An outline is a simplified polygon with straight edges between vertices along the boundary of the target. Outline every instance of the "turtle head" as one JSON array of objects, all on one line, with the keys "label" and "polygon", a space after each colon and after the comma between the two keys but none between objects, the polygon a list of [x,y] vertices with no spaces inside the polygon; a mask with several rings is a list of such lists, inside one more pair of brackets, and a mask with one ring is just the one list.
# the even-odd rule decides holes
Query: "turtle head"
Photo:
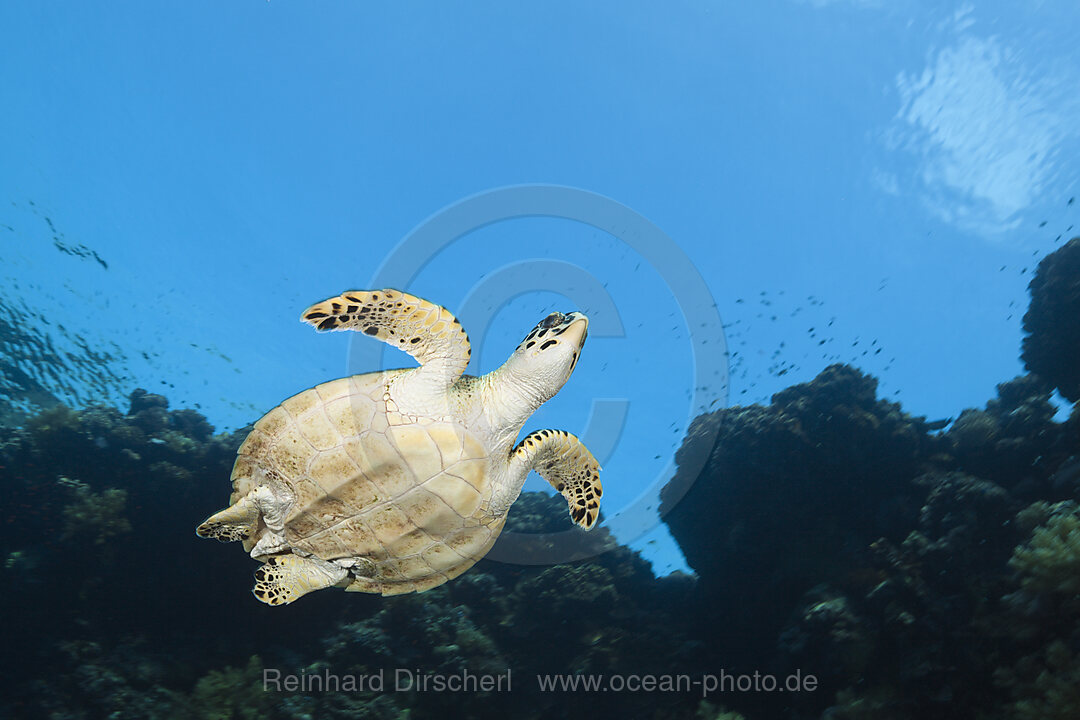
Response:
[{"label": "turtle head", "polygon": [[588,318],[580,312],[561,313],[554,311],[538,323],[517,347],[510,361],[519,377],[528,378],[531,385],[538,389],[546,401],[557,393],[569,378],[576,365],[587,336]]},{"label": "turtle head", "polygon": [[523,424],[533,412],[559,392],[570,376],[575,367],[587,335],[588,319],[584,314],[576,312],[562,313],[556,312],[547,316],[530,331],[503,365],[482,379],[485,395],[481,402],[492,426],[500,435],[496,445],[503,441],[509,450]]}]

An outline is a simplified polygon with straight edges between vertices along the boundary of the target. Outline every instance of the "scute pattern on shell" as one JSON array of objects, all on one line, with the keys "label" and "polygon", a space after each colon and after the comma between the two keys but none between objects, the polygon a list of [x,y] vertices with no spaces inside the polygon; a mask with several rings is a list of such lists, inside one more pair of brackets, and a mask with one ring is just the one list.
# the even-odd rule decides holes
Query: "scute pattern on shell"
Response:
[{"label": "scute pattern on shell", "polygon": [[[415,423],[393,412],[394,425],[389,424],[383,396],[387,382],[398,370],[340,379],[320,385],[288,399],[257,422],[241,449],[233,471],[234,497],[243,496],[259,478],[292,498],[284,518],[283,537],[294,552],[307,553],[326,560],[363,557],[363,574],[355,573],[347,590],[395,594],[429,589],[461,574],[487,552],[499,534],[504,519],[494,519],[485,511],[491,498],[490,459],[484,445],[464,427],[452,420],[427,418]],[[253,547],[268,530],[263,524],[246,545]]]}]

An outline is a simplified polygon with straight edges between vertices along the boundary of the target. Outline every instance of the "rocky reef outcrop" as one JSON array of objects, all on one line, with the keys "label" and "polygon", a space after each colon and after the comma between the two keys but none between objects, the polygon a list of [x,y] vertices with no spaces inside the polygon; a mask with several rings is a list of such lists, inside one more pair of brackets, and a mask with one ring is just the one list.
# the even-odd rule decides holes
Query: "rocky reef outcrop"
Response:
[{"label": "rocky reef outcrop", "polygon": [[[702,452],[711,454],[698,478],[676,476],[663,495],[661,513],[701,581],[701,591],[725,623],[709,623],[710,633],[720,629],[729,641],[732,628],[739,628],[748,646],[764,634],[775,638],[791,609],[790,602],[815,585],[844,576],[869,544],[880,536],[901,538],[918,513],[921,490],[910,482],[945,441],[928,435],[924,421],[904,414],[898,405],[876,398],[876,380],[854,368],[836,364],[825,369],[814,381],[778,392],[770,405],[727,408],[697,419],[677,457]],[[669,489],[685,482],[690,486],[678,504],[671,505]],[[716,440],[709,451],[693,447],[697,436]],[[757,665],[763,658],[747,656],[745,662]]]},{"label": "rocky reef outcrop", "polygon": [[1042,259],[1029,286],[1031,301],[1023,320],[1025,335],[1022,347],[1022,358],[1028,370],[1042,378],[1071,402],[1080,401],[1080,324],[1077,320],[1080,315],[1080,238],[1074,238],[1065,245]]},{"label": "rocky reef outcrop", "polygon": [[1080,404],[1061,419],[1051,391],[1076,401],[1080,322],[1080,240],[1045,258],[1031,284],[1032,303],[1025,320],[1024,358],[1030,373],[1000,384],[986,407],[963,410],[944,432],[877,396],[875,381],[851,366],[830,366],[812,381],[777,393],[768,406],[731,407],[697,418],[676,457],[682,468],[665,492],[664,517],[699,577],[699,629],[722,662],[779,671],[814,668],[821,686],[816,694],[742,697],[733,705],[753,717],[1026,719],[1080,717],[1075,681],[1080,674],[1080,620],[1077,616],[1076,550],[1080,537],[1075,501],[1080,500]]}]

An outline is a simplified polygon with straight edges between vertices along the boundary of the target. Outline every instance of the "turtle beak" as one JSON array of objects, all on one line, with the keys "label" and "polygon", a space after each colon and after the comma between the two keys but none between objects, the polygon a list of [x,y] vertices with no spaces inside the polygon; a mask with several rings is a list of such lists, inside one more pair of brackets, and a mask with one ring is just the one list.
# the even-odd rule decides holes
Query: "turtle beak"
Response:
[{"label": "turtle beak", "polygon": [[560,333],[560,337],[565,339],[569,343],[574,344],[580,349],[583,345],[587,337],[588,323],[588,317],[579,312],[573,312],[565,315],[564,323],[569,323],[566,328]]}]

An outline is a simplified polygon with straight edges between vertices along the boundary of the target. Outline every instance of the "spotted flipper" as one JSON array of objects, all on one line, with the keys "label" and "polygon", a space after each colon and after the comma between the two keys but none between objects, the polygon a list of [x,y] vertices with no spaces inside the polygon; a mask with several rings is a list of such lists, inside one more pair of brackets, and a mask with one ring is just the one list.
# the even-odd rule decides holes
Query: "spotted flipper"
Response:
[{"label": "spotted flipper", "polygon": [[522,440],[514,451],[511,462],[526,472],[531,469],[537,472],[566,498],[572,522],[589,531],[596,523],[599,512],[599,501],[603,491],[599,476],[600,466],[589,450],[573,434],[559,430],[541,430],[532,433]]},{"label": "spotted flipper", "polygon": [[292,554],[271,556],[255,574],[256,582],[252,592],[261,601],[270,605],[281,605],[290,603],[307,593],[336,585],[349,576],[346,570],[334,564],[312,557],[305,558]]},{"label": "spotted flipper", "polygon": [[469,361],[471,352],[468,336],[458,320],[443,307],[406,293],[391,289],[371,291],[351,291],[311,306],[302,315],[302,320],[323,331],[354,330],[376,338],[411,355],[428,371],[437,370],[445,376],[449,385],[462,375]]},{"label": "spotted flipper", "polygon": [[250,494],[242,498],[233,505],[213,515],[197,527],[196,532],[198,536],[206,538],[213,538],[223,542],[230,542],[248,539],[256,530],[259,517],[259,511],[254,496]]}]

